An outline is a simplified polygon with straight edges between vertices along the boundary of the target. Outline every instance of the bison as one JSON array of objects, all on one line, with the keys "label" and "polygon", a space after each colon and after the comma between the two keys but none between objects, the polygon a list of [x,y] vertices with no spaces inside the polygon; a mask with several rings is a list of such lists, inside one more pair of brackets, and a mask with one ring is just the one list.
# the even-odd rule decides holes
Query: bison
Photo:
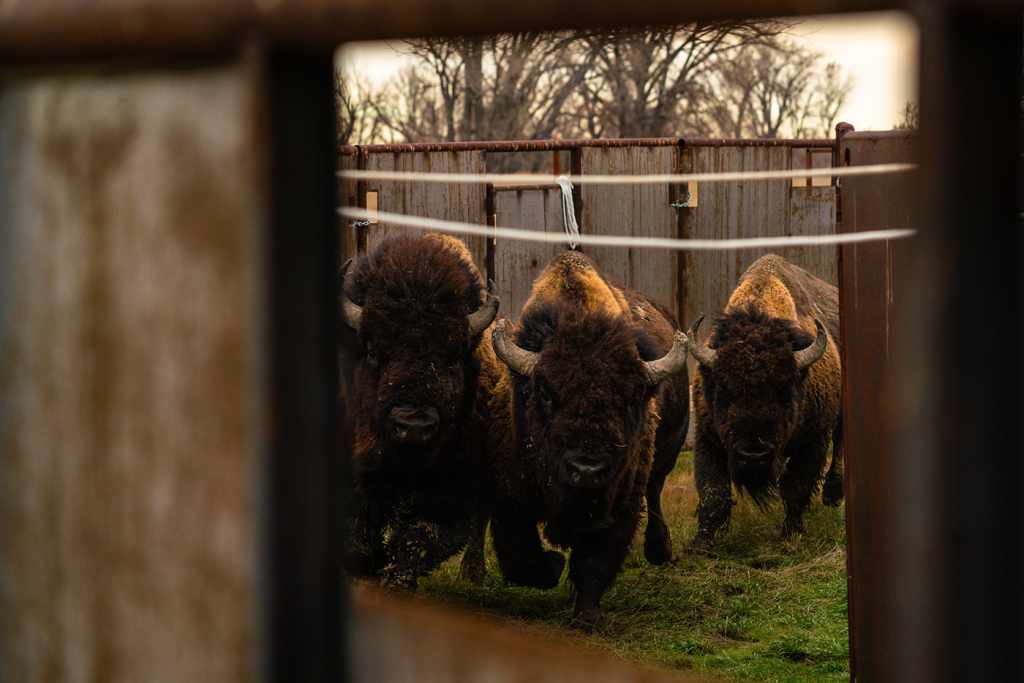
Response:
[{"label": "bison", "polygon": [[822,479],[829,445],[834,444],[832,462],[824,481],[822,496],[826,504],[837,505],[843,499],[840,408],[841,379],[837,288],[775,255],[765,255],[754,262],[742,276],[722,315],[716,320],[707,345],[698,342],[699,318],[688,333],[688,349],[699,364],[699,376],[694,379],[695,447],[694,472],[699,497],[697,534],[691,545],[698,550],[712,547],[716,532],[728,523],[733,503],[731,482],[763,509],[779,494],[785,507],[784,536],[803,531],[802,517]]},{"label": "bison", "polygon": [[499,300],[488,292],[467,248],[457,239],[438,235],[419,237],[400,235],[381,242],[368,257],[362,257],[349,275],[342,271],[341,318],[357,335],[357,362],[347,407],[352,416],[355,505],[349,568],[355,574],[380,575],[386,584],[408,587],[472,541],[463,562],[463,574],[478,580],[483,575],[483,528],[491,495],[482,449],[484,427],[478,401],[480,365],[479,341],[496,316]]},{"label": "bison", "polygon": [[547,589],[558,584],[566,561],[560,552],[543,549],[537,523],[544,523],[544,535],[551,544],[571,551],[569,576],[576,590],[574,620],[582,628],[591,628],[600,617],[599,600],[619,572],[632,541],[646,495],[648,514],[644,548],[647,560],[658,565],[671,559],[671,539],[661,513],[660,498],[665,479],[675,463],[688,427],[688,387],[684,336],[675,330],[674,316],[642,295],[610,284],[589,258],[576,251],[558,255],[536,279],[514,335],[507,320],[500,320],[494,327],[491,347],[481,346],[504,362],[503,372],[482,379],[489,387],[493,447],[498,495],[491,526],[494,546],[502,573],[509,582]]}]

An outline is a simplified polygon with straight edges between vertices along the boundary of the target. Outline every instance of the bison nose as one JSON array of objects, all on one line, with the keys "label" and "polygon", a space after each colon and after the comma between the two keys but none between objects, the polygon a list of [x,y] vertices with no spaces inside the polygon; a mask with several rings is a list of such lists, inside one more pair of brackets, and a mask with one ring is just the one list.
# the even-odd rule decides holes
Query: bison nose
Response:
[{"label": "bison nose", "polygon": [[773,451],[773,447],[768,443],[759,439],[757,443],[745,444],[737,447],[736,451],[741,460],[748,462],[755,463],[763,461],[769,458]]},{"label": "bison nose", "polygon": [[408,405],[399,405],[390,410],[389,419],[393,435],[396,441],[400,443],[425,444],[432,440],[437,431],[439,419],[437,410],[430,407],[419,407]]},{"label": "bison nose", "polygon": [[564,453],[561,463],[561,478],[563,482],[571,486],[585,488],[598,488],[604,484],[609,468],[608,463],[604,459],[579,450],[569,450]]}]

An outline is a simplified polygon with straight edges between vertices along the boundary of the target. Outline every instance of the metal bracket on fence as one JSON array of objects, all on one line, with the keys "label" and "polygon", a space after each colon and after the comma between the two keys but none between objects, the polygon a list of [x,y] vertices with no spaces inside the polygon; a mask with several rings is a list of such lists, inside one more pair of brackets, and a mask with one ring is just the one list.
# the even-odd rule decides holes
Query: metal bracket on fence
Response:
[{"label": "metal bracket on fence", "polygon": [[356,229],[365,228],[369,227],[372,223],[368,220],[362,219],[360,220],[353,220],[350,224],[351,228]]},{"label": "metal bracket on fence", "polygon": [[670,203],[670,206],[677,211],[684,208],[690,208],[689,203],[691,199],[691,192],[687,189],[685,196],[685,198],[680,201]]}]

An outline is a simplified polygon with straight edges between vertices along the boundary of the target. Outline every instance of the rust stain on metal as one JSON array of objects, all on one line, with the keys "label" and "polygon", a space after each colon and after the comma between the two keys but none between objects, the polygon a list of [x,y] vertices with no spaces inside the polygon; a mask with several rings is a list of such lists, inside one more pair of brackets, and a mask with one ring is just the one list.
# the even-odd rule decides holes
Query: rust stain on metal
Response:
[{"label": "rust stain on metal", "polygon": [[254,592],[251,478],[253,357],[245,351],[256,332],[252,302],[257,251],[250,237],[247,141],[241,133],[244,107],[237,71],[217,69],[149,74],[28,76],[8,82],[0,95],[0,128],[19,132],[0,147],[6,220],[3,242],[10,264],[0,275],[5,307],[0,339],[0,434],[5,434],[0,459],[0,542],[6,561],[0,568],[0,658],[12,680],[154,680],[166,675],[189,680],[248,680],[254,663],[251,596]]},{"label": "rust stain on metal", "polygon": [[[888,666],[886,653],[886,617],[888,606],[877,598],[898,589],[880,569],[891,564],[894,551],[891,520],[893,453],[886,426],[893,411],[886,398],[892,395],[892,368],[889,361],[889,332],[900,314],[897,302],[909,284],[906,268],[912,243],[895,242],[841,246],[840,300],[843,347],[843,447],[846,460],[846,500],[851,669],[857,680],[883,679]],[[843,177],[841,187],[843,213],[838,232],[855,232],[866,229],[915,227],[911,209],[916,194],[913,177]],[[849,124],[840,124],[838,157],[859,164],[914,161],[913,136],[905,133],[855,133]]]}]

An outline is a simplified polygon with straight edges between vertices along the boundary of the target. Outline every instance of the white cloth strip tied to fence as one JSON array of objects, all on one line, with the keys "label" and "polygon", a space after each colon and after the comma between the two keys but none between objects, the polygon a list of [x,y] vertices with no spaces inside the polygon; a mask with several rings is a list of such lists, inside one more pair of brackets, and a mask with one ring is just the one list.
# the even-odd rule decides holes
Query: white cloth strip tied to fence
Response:
[{"label": "white cloth strip tied to fence", "polygon": [[[901,239],[913,236],[917,231],[910,229],[886,229],[828,235],[784,236],[752,238],[712,239],[681,239],[579,234],[576,240],[582,245],[679,250],[730,250],[832,245]],[[343,207],[337,210],[340,215],[346,218],[398,225],[417,229],[513,240],[553,243],[566,243],[566,235],[524,229],[479,225],[385,212],[369,211],[362,209]]]},{"label": "white cloth strip tied to fence", "polygon": [[578,243],[578,238],[581,234],[575,216],[575,208],[572,194],[573,186],[568,176],[562,175],[556,179],[561,190],[563,226],[566,233],[570,238],[568,243],[571,249],[576,250]]},{"label": "white cloth strip tied to fence", "polygon": [[559,177],[567,177],[572,183],[613,185],[632,184],[678,184],[692,182],[731,182],[761,180],[779,180],[821,177],[840,177],[902,173],[916,170],[919,166],[909,163],[888,163],[882,164],[826,168],[759,171],[742,171],[710,173],[628,175],[594,175],[554,176],[542,174],[496,174],[490,173],[474,174],[385,171],[353,169],[338,171],[337,175],[342,178],[355,180],[452,183],[532,184],[559,184]]}]

